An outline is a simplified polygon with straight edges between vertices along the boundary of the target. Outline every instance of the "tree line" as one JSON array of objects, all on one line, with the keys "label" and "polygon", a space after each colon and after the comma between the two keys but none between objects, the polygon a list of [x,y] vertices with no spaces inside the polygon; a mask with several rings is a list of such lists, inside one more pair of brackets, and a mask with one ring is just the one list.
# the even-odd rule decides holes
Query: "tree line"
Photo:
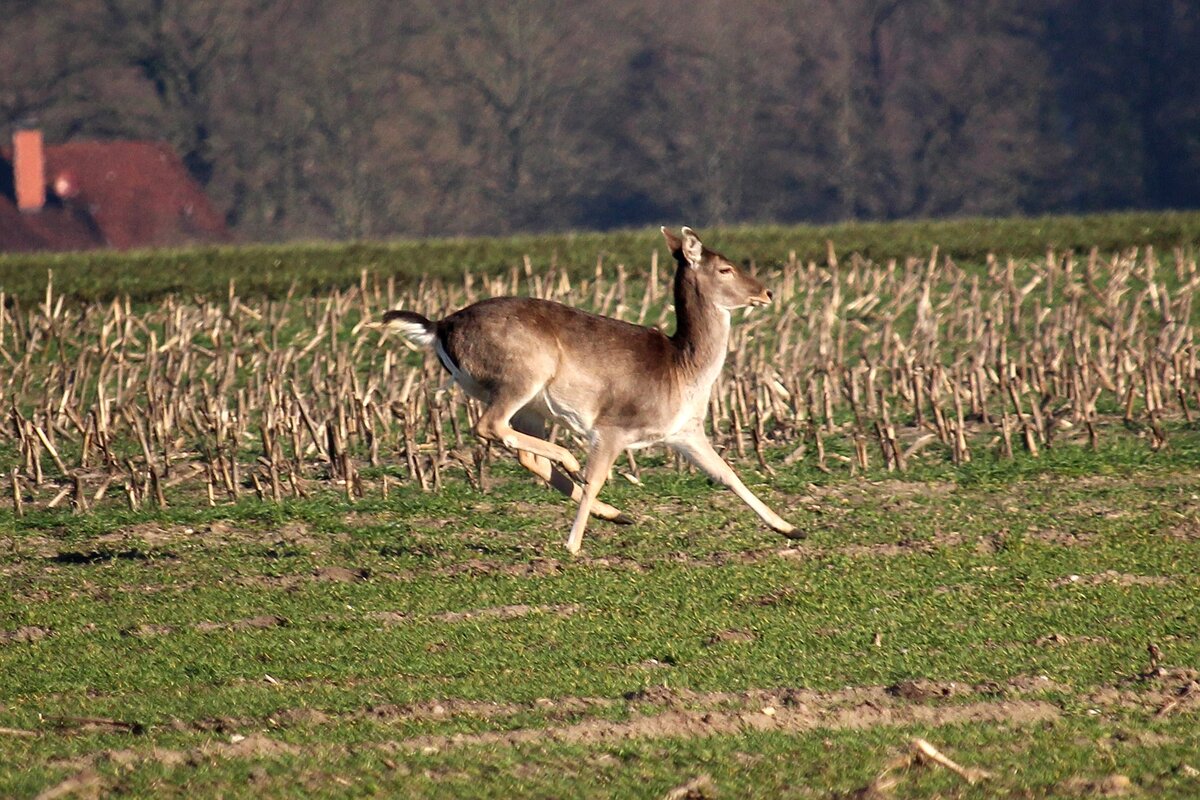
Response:
[{"label": "tree line", "polygon": [[242,239],[253,240],[450,235],[615,227],[675,221],[702,226],[754,221],[824,221],[1197,206],[1200,193],[1200,4],[1178,0],[792,0],[655,0],[606,2],[395,0],[4,0],[0,21],[0,125],[38,124],[51,142],[82,138],[145,138],[169,141]]}]

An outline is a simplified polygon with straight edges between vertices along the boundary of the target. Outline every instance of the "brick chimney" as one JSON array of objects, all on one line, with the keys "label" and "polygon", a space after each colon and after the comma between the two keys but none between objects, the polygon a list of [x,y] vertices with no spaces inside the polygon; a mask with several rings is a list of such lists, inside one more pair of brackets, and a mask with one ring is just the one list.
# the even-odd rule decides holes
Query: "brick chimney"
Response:
[{"label": "brick chimney", "polygon": [[45,204],[46,194],[45,162],[42,131],[26,129],[15,131],[13,139],[13,162],[15,191],[18,208],[24,213],[35,213],[41,210]]}]

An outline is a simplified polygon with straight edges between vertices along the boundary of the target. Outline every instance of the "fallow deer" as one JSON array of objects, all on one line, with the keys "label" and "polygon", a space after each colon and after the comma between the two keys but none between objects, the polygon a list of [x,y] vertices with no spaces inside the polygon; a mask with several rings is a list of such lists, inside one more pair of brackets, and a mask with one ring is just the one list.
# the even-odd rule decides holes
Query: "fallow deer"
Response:
[{"label": "fallow deer", "polygon": [[[775,513],[750,491],[711,445],[704,430],[711,389],[722,368],[727,352],[733,308],[768,305],[773,297],[761,283],[720,254],[706,248],[693,230],[684,226],[681,239],[662,227],[662,232],[677,263],[674,281],[676,332],[670,337],[655,329],[589,313],[551,301],[524,297],[498,297],[477,302],[436,322],[411,311],[392,310],[384,313],[383,322],[418,346],[433,351],[466,394],[482,403],[483,411],[474,429],[478,436],[516,450],[520,464],[580,504],[565,547],[573,554],[579,551],[589,514],[624,524],[632,520],[596,497],[621,451],[663,442],[717,481],[729,487],[774,530],[792,539],[805,535]],[[580,475],[580,463],[568,450],[544,439],[546,421],[558,422],[590,441],[586,480]]]}]

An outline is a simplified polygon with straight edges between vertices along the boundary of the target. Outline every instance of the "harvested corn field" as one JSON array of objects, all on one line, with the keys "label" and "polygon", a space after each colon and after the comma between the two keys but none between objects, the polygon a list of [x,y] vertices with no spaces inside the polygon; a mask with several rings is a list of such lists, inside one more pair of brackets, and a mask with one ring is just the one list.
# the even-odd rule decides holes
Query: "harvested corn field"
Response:
[{"label": "harvested corn field", "polygon": [[[68,504],[80,512],[113,497],[133,508],[168,505],[171,492],[201,492],[210,506],[249,494],[274,502],[336,485],[352,500],[401,481],[439,489],[448,471],[486,488],[493,455],[469,434],[478,410],[461,399],[435,361],[420,359],[370,325],[389,307],[444,313],[483,297],[524,292],[643,324],[671,327],[669,273],[653,256],[645,269],[598,269],[588,281],[534,269],[529,260],[506,276],[423,281],[409,290],[364,279],[357,288],[320,297],[252,302],[232,292],[221,302],[170,297],[154,307],[134,309],[127,301],[69,307],[48,283],[44,301],[33,308],[9,307],[0,317],[0,355],[10,364],[0,394],[10,418],[0,441],[11,446],[8,495],[15,511]],[[734,328],[727,365],[710,398],[714,440],[735,460],[753,460],[765,473],[806,460],[821,471],[908,470],[912,461],[967,463],[982,449],[1011,459],[1018,450],[1034,457],[1056,443],[1082,442],[1095,449],[1106,430],[1134,428],[1152,451],[1166,445],[1173,422],[1189,424],[1200,411],[1200,368],[1191,316],[1200,279],[1195,260],[1180,252],[1164,266],[1151,250],[1082,257],[1050,252],[1036,263],[992,258],[975,271],[936,256],[877,265],[853,256],[841,262],[831,246],[825,264],[791,262],[761,276],[778,298],[771,308],[747,313]],[[631,456],[626,469],[636,479],[640,466]]]}]

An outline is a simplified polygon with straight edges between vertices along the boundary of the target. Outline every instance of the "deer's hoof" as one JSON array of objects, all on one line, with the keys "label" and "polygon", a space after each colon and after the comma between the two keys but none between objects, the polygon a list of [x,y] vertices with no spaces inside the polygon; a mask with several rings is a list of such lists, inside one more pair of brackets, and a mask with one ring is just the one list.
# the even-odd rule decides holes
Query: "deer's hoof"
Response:
[{"label": "deer's hoof", "polygon": [[620,511],[616,516],[609,519],[610,522],[620,525],[631,525],[635,524],[635,519]]},{"label": "deer's hoof", "polygon": [[793,540],[802,540],[808,538],[808,532],[790,525],[785,528],[776,528],[776,530],[786,538]]},{"label": "deer's hoof", "polygon": [[564,471],[574,479],[582,482],[583,479],[581,474],[582,468],[579,462],[571,453],[565,451],[560,464]]}]

